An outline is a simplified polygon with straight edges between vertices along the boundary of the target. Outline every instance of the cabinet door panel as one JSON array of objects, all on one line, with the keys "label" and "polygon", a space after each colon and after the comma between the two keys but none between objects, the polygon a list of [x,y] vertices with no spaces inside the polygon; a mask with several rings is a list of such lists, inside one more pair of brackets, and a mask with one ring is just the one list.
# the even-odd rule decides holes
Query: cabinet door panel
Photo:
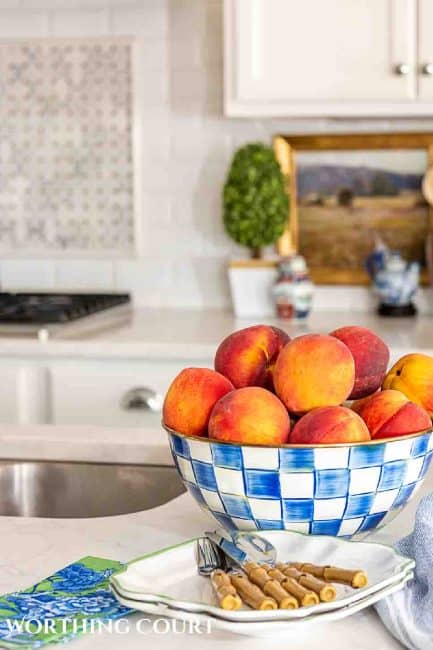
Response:
[{"label": "cabinet door panel", "polygon": [[23,415],[20,411],[22,406],[20,398],[21,386],[24,382],[25,374],[26,369],[2,359],[1,362],[1,381],[0,404],[0,422],[5,423],[18,423],[23,421]]},{"label": "cabinet door panel", "polygon": [[[155,391],[162,399],[174,377],[187,365],[195,365],[182,360],[178,362],[158,360],[154,362],[100,361],[61,362],[52,364],[51,370],[52,388],[52,422],[58,424],[91,424],[109,426],[153,427],[160,428],[161,411],[148,410],[137,405],[133,408],[125,408],[125,397],[132,389],[143,388]],[[212,361],[207,361],[198,365],[208,365]]]},{"label": "cabinet door panel", "polygon": [[47,418],[47,369],[42,365],[28,361],[11,361],[7,359],[0,359],[0,366],[1,387],[0,396],[0,423],[17,423],[21,424],[44,423]]},{"label": "cabinet door panel", "polygon": [[[419,84],[419,99],[422,101],[433,101],[433,0],[418,0],[418,25],[419,43],[418,48],[419,76],[418,80]],[[430,64],[429,69],[430,74],[426,74],[425,67]]]},{"label": "cabinet door panel", "polygon": [[[249,102],[350,103],[411,102],[416,96],[415,43],[415,0],[269,0],[228,0],[226,10],[231,13],[226,22],[231,27],[228,38],[233,40],[234,52],[230,53],[225,47],[236,76],[231,78],[235,100]],[[394,68],[401,63],[409,64],[410,69],[407,75],[398,75]]]}]

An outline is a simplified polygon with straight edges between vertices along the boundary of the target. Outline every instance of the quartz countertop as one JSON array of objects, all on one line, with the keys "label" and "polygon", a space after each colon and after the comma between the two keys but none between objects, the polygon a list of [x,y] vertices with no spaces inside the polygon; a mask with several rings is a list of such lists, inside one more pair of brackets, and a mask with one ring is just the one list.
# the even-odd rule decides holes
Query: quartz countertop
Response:
[{"label": "quartz countertop", "polygon": [[[40,341],[36,338],[0,336],[0,357],[27,357],[48,358],[52,357],[146,359],[184,359],[202,361],[213,358],[216,347],[223,338],[234,330],[258,323],[260,319],[236,319],[231,312],[222,310],[132,309],[129,323],[110,329],[106,329],[89,334],[74,334],[73,328],[66,334],[60,333],[46,341]],[[310,332],[328,332],[342,325],[354,324],[369,327],[383,337],[391,348],[399,354],[420,350],[433,350],[433,317],[421,315],[414,318],[384,318],[368,312],[330,311],[315,311],[306,322],[292,322],[266,318],[264,322],[283,328],[292,336]]]},{"label": "quartz countertop", "polygon": [[161,426],[155,427],[124,428],[118,427],[59,425],[39,424],[26,425],[2,423],[0,427],[0,459],[86,462],[105,463],[173,465],[173,461],[165,432]]},{"label": "quartz countertop", "polygon": [[[2,541],[0,555],[0,593],[23,589],[51,574],[60,568],[87,555],[94,555],[123,561],[127,561],[166,546],[175,544],[198,535],[215,523],[211,517],[200,510],[188,493],[154,510],[114,517],[87,519],[43,519],[0,517],[0,536]],[[262,650],[265,641],[218,631],[207,637],[191,634],[158,635],[146,624],[144,636],[137,631],[136,623],[140,616],[154,618],[139,612],[131,617],[129,633],[121,636],[105,632],[100,635],[90,635],[71,642],[71,649],[113,650],[121,645],[123,650],[138,650],[144,647],[174,650],[188,646],[189,650],[243,650]],[[321,650],[325,647],[335,650],[363,650],[372,646],[377,650],[394,650],[402,647],[387,631],[373,609],[369,608],[344,620],[296,632],[295,644],[297,649]],[[433,476],[429,475],[419,494],[396,519],[383,530],[376,533],[376,540],[383,542],[391,542],[411,530],[417,500],[433,488]],[[286,648],[292,638],[271,640],[273,649]]]}]

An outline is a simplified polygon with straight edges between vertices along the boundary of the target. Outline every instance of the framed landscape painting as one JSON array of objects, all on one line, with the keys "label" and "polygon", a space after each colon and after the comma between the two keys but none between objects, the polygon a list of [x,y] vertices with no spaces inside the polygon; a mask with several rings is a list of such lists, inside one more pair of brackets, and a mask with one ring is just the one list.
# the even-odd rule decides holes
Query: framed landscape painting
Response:
[{"label": "framed landscape painting", "polygon": [[322,136],[277,136],[274,140],[275,151],[285,177],[290,198],[290,212],[286,231],[279,243],[279,253],[283,255],[296,251],[305,257],[314,281],[324,284],[366,284],[370,281],[365,269],[365,260],[378,242],[383,242],[392,250],[398,250],[407,261],[419,261],[425,270],[425,242],[433,224],[432,209],[422,195],[422,181],[425,173],[433,161],[433,134],[408,133],[376,135],[369,134]]}]

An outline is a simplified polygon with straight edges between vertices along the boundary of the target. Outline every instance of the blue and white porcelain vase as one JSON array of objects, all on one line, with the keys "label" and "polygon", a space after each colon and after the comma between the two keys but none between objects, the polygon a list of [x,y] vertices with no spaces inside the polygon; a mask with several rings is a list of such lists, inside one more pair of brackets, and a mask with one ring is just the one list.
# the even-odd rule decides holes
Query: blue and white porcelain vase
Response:
[{"label": "blue and white porcelain vase", "polygon": [[415,315],[416,311],[413,300],[419,285],[420,266],[418,262],[406,262],[398,251],[390,251],[383,242],[378,242],[374,251],[366,260],[366,266],[373,283],[373,290],[380,300],[378,311],[380,315],[389,316],[406,316]]}]

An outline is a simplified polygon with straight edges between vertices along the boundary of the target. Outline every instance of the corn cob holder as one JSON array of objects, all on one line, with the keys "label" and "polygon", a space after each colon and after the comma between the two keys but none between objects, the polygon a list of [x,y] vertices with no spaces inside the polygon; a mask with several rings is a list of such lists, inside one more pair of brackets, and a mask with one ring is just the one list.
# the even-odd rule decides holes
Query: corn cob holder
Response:
[{"label": "corn cob holder", "polygon": [[329,566],[319,566],[307,563],[291,563],[285,566],[295,568],[302,572],[308,573],[327,582],[334,582],[348,585],[355,589],[365,587],[368,583],[368,578],[366,573],[361,570],[352,570]]},{"label": "corn cob holder", "polygon": [[284,575],[294,579],[303,587],[316,593],[320,601],[325,602],[330,602],[334,600],[337,594],[334,586],[327,582],[318,578],[312,574],[301,571],[294,567],[288,567],[285,565],[278,565]]},{"label": "corn cob holder", "polygon": [[275,599],[266,595],[257,585],[250,581],[248,577],[241,574],[235,573],[230,576],[231,580],[231,584],[235,587],[242,600],[253,609],[258,610],[271,610],[279,608]]},{"label": "corn cob holder", "polygon": [[330,583],[335,582],[348,585],[355,589],[366,586],[368,579],[366,573],[361,570],[352,570],[329,566],[321,566],[308,563],[289,562],[273,565],[247,562],[242,566],[243,572],[226,573],[218,569],[211,574],[211,582],[220,607],[227,610],[236,610],[240,608],[243,602],[255,610],[294,609],[315,605],[321,602],[329,602],[335,599],[337,594],[335,586]]},{"label": "corn cob holder", "polygon": [[218,601],[220,608],[227,610],[238,610],[242,605],[242,601],[235,588],[232,584],[228,575],[223,570],[215,569],[211,575],[211,583]]},{"label": "corn cob holder", "polygon": [[245,564],[244,568],[250,580],[262,589],[264,593],[276,601],[280,609],[295,609],[299,606],[296,598],[291,595],[281,586],[280,582],[272,578],[266,568],[254,563],[250,562]]}]

